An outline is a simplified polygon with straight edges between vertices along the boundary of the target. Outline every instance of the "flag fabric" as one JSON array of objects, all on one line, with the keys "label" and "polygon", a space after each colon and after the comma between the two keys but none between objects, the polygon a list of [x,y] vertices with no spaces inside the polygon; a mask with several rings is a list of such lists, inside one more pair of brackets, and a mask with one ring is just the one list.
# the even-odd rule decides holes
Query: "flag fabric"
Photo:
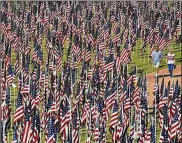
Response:
[{"label": "flag fabric", "polygon": [[14,117],[14,122],[18,122],[16,121],[23,119],[24,115],[24,111],[23,100],[21,93],[19,92],[17,100],[16,109]]},{"label": "flag fabric", "polygon": [[116,100],[113,106],[113,112],[111,116],[110,124],[109,125],[110,127],[115,128],[116,124],[117,126],[118,120],[118,105],[116,104],[118,104]]},{"label": "flag fabric", "polygon": [[31,132],[31,126],[32,122],[30,121],[26,121],[25,124],[23,131],[22,142],[24,143],[28,143],[29,141],[30,136]]}]

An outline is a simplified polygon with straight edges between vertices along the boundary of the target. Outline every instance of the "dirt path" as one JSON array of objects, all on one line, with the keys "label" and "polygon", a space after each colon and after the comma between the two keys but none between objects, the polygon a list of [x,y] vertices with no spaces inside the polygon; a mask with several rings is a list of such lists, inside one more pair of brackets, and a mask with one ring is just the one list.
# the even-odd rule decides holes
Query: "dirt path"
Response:
[{"label": "dirt path", "polygon": [[[153,92],[155,81],[155,72],[153,73],[151,73],[147,75],[148,83],[149,100],[149,106],[151,107],[153,102],[154,96],[153,97]],[[175,70],[172,72],[174,72],[173,75],[181,75],[182,73],[181,69],[181,65],[177,65]],[[159,70],[159,75],[169,75],[168,69],[161,69],[163,70]],[[165,76],[164,79],[165,84],[167,85],[168,81],[169,81],[169,79],[172,84],[172,80],[170,76]],[[177,81],[177,78],[180,85],[182,80],[182,76],[177,76],[179,77],[174,77],[174,83],[176,83],[176,79]],[[159,78],[159,83],[161,83],[162,79],[162,78],[163,77]]]}]

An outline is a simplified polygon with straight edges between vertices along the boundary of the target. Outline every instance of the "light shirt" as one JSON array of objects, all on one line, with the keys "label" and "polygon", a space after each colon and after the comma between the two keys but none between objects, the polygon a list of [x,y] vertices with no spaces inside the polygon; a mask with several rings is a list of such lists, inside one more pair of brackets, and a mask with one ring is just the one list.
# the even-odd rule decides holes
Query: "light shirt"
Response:
[{"label": "light shirt", "polygon": [[151,55],[152,57],[153,63],[156,64],[159,62],[160,62],[160,61],[163,56],[161,51],[158,51],[158,52],[155,50],[153,50]]},{"label": "light shirt", "polygon": [[168,52],[167,57],[168,64],[174,64],[174,58],[175,54],[171,54],[169,53]]}]

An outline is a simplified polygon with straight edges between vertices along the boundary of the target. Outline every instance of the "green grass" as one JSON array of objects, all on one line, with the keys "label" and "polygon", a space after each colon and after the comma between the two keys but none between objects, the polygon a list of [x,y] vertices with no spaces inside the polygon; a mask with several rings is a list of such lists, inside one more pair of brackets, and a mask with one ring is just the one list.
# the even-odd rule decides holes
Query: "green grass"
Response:
[{"label": "green grass", "polygon": [[[131,63],[128,65],[129,69],[130,70],[132,66],[137,65],[137,69],[144,69],[145,74],[146,73],[150,73],[155,71],[155,69],[153,69],[152,63],[150,58],[148,58],[148,54],[150,49],[149,46],[147,46],[146,51],[144,54],[145,55],[140,56],[140,49],[142,44],[142,40],[138,40],[135,47],[134,46],[134,50],[132,54],[133,63]],[[176,56],[176,63],[177,65],[181,63],[182,59],[181,58],[181,50],[180,45],[176,45],[174,41],[173,41],[171,45],[171,46],[173,49]],[[17,86],[15,89],[11,88],[11,98],[12,116],[12,122],[13,120],[15,108],[15,104],[14,104],[17,98]],[[43,51],[44,65],[47,58],[46,44],[46,37],[44,37],[42,45]],[[86,136],[86,127],[84,126],[81,131],[81,142],[85,142]],[[66,61],[68,49],[68,42],[66,42],[65,45],[64,49],[63,61],[64,62]],[[112,142],[112,138],[107,125],[107,142],[110,143]],[[167,68],[167,65],[164,58],[162,65],[161,63],[160,69]],[[10,143],[12,140],[12,135],[13,131],[11,128],[9,131],[9,135]],[[160,129],[158,126],[157,131],[157,142],[159,141],[160,133]],[[16,63],[15,62],[15,54],[16,53],[12,52],[12,64]],[[93,63],[94,58],[93,58],[95,54],[93,52],[92,55],[91,63]],[[168,49],[167,49],[163,52],[164,56],[168,51]],[[17,84],[17,76],[15,82],[16,86]],[[81,67],[81,64],[78,66]],[[121,49],[123,46],[122,44]],[[150,125],[149,123],[148,127]],[[42,142],[44,142],[43,139]],[[108,126],[108,123],[107,124]],[[59,140],[60,142],[60,139]]]}]

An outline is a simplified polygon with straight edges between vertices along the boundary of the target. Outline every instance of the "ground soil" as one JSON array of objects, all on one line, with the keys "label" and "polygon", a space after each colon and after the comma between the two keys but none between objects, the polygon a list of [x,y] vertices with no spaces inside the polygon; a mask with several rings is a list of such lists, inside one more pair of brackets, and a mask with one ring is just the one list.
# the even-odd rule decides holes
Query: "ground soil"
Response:
[{"label": "ground soil", "polygon": [[[167,86],[169,80],[170,80],[171,84],[173,80],[175,84],[177,79],[180,85],[182,85],[181,80],[182,82],[182,72],[181,67],[182,69],[181,65],[177,65],[173,72],[174,78],[171,78],[169,75],[168,69],[165,69],[159,70],[158,74],[160,75],[159,78],[160,76],[159,81],[159,83],[161,83],[163,75],[164,75],[164,81]],[[149,107],[151,107],[152,106],[154,98],[153,93],[154,86],[155,82],[155,74],[157,73],[153,72],[155,73],[151,73],[147,75],[148,85],[148,91],[149,97],[148,95]],[[175,77],[176,75],[180,75],[176,77]]]}]

